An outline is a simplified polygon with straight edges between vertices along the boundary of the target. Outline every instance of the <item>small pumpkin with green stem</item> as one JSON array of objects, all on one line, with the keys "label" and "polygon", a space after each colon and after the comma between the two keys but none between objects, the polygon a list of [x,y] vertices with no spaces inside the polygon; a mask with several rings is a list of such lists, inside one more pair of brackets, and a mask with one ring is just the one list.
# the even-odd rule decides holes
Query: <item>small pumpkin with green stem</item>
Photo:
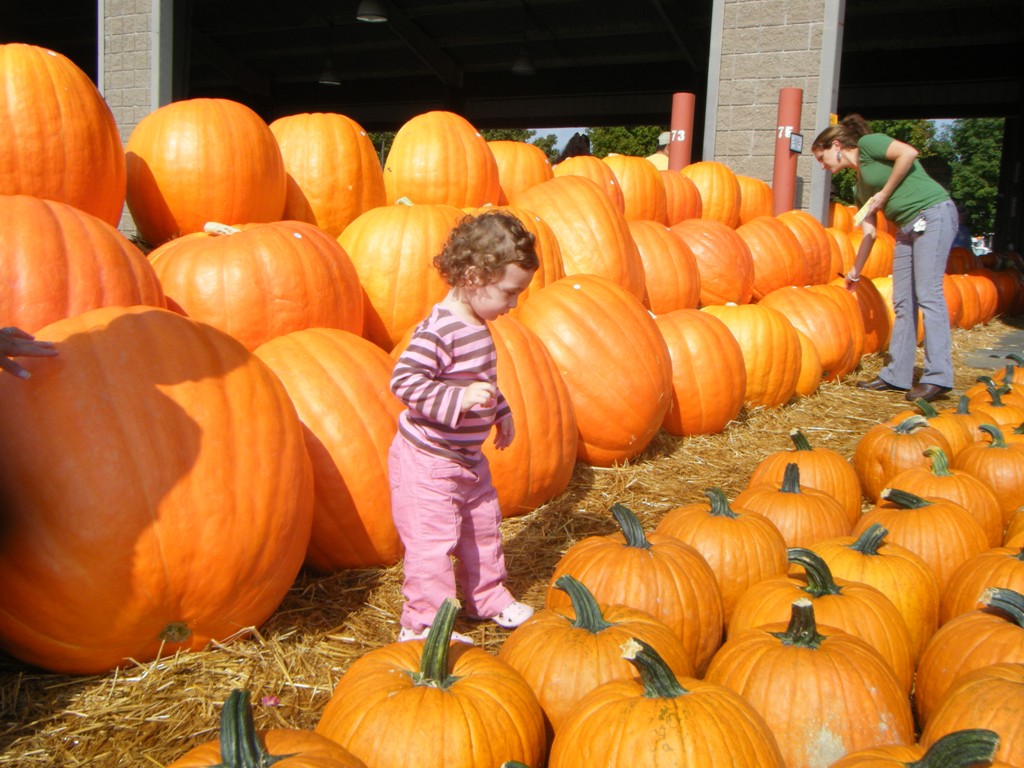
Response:
[{"label": "small pumpkin with green stem", "polygon": [[855,447],[852,462],[860,480],[863,496],[872,502],[876,502],[883,488],[887,486],[892,477],[905,469],[915,466],[928,466],[928,460],[923,451],[934,445],[942,448],[948,457],[953,454],[948,439],[938,430],[929,426],[926,417],[919,415],[913,415],[896,424],[886,422],[873,426],[864,433]]},{"label": "small pumpkin with green stem", "polygon": [[805,570],[804,576],[779,577],[766,580],[750,588],[737,603],[728,628],[728,637],[734,637],[746,630],[768,623],[785,621],[791,614],[793,601],[802,598],[811,599],[819,622],[855,635],[871,646],[886,660],[903,689],[908,695],[913,681],[914,655],[910,634],[902,615],[890,600],[881,591],[870,585],[835,578],[824,560],[813,551],[803,548],[790,548],[789,561]]},{"label": "small pumpkin with green stem", "polygon": [[915,702],[920,725],[926,729],[931,717],[958,679],[970,672],[997,663],[1024,663],[1024,594],[1008,589],[993,587],[986,590],[982,598],[985,607],[957,616],[940,627],[927,644],[918,663],[915,685]]},{"label": "small pumpkin with green stem", "polygon": [[254,722],[249,691],[238,689],[232,692],[223,706],[219,738],[195,747],[170,764],[167,768],[260,768],[273,765],[279,768],[367,768],[364,763],[334,741],[310,731],[291,729],[273,729],[257,732]]},{"label": "small pumpkin with green stem", "polygon": [[875,587],[889,598],[903,617],[910,633],[913,658],[917,659],[925,644],[937,628],[940,603],[939,587],[932,568],[915,553],[888,540],[888,530],[881,524],[875,522],[857,536],[845,536],[817,542],[809,548],[822,557],[835,577],[851,582],[859,582]]},{"label": "small pumpkin with green stem", "polygon": [[722,595],[714,573],[707,561],[695,548],[673,537],[655,531],[647,534],[635,514],[621,503],[615,503],[611,511],[622,532],[608,535],[593,535],[576,542],[562,557],[556,565],[546,593],[546,608],[566,607],[570,602],[569,595],[554,586],[559,577],[567,573],[586,584],[598,602],[607,605],[620,604],[646,611],[667,624],[682,640],[699,676],[720,644],[724,622]]},{"label": "small pumpkin with green stem", "polygon": [[887,744],[912,744],[914,739],[913,719],[908,694],[880,653],[861,638],[817,620],[816,602],[804,595],[789,605],[786,620],[768,623],[731,635],[710,665],[705,680],[723,685],[738,693],[760,713],[774,734],[788,768],[810,768],[827,765],[852,751]]},{"label": "small pumpkin with green stem", "polygon": [[1024,504],[1024,444],[1006,443],[1000,427],[990,424],[983,424],[978,428],[992,437],[990,442],[977,442],[964,449],[953,461],[952,466],[975,475],[991,488],[999,501],[1004,523],[1007,524],[1017,509]]},{"label": "small pumpkin with green stem", "polygon": [[1006,762],[992,762],[999,742],[999,735],[993,731],[985,729],[965,729],[948,734],[927,748],[919,744],[911,745],[888,745],[865,749],[851,753],[831,764],[828,768],[972,768],[979,765],[994,766],[1007,766]]},{"label": "small pumpkin with green stem", "polygon": [[634,667],[621,657],[621,644],[632,637],[640,638],[654,647],[675,675],[693,676],[693,664],[679,637],[665,624],[647,612],[621,605],[599,605],[585,585],[569,574],[564,574],[555,581],[555,587],[565,592],[572,601],[571,607],[542,609],[508,636],[499,651],[498,658],[515,668],[532,687],[544,711],[548,726],[549,743],[576,702],[599,685],[614,679],[637,676]]},{"label": "small pumpkin with green stem", "polygon": [[601,685],[578,702],[555,737],[549,757],[548,768],[582,768],[599,764],[607,768],[655,768],[666,765],[729,765],[735,768],[781,768],[785,765],[774,736],[761,715],[738,694],[721,684],[674,675],[651,647],[642,641],[632,639],[623,644],[622,655],[639,670],[640,679],[619,679]]},{"label": "small pumpkin with green stem", "polygon": [[511,759],[540,766],[546,745],[543,712],[531,687],[515,669],[482,649],[450,640],[459,603],[449,598],[441,605],[425,640],[392,643],[372,650],[355,660],[341,677],[316,726],[316,732],[341,744],[372,768],[409,768],[428,765],[438,768],[474,768]]},{"label": "small pumpkin with green stem", "polygon": [[1024,546],[1012,547],[993,547],[965,561],[953,574],[943,591],[940,606],[940,625],[959,615],[983,607],[982,596],[989,586],[998,586],[1024,593]]}]

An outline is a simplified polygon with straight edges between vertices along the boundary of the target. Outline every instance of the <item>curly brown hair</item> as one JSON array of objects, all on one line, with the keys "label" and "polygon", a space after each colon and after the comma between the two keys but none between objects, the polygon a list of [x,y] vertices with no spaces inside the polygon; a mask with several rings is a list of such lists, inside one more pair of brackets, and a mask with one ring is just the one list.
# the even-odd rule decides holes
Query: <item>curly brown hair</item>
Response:
[{"label": "curly brown hair", "polygon": [[860,114],[852,114],[843,118],[838,124],[830,126],[819,133],[812,144],[812,150],[824,150],[831,146],[834,141],[838,140],[842,148],[856,148],[860,138],[873,132],[866,120]]},{"label": "curly brown hair", "polygon": [[516,264],[527,271],[539,268],[539,261],[534,247],[535,237],[514,214],[499,210],[464,217],[452,230],[441,252],[434,258],[433,263],[449,286],[484,285],[497,281],[508,264]]}]

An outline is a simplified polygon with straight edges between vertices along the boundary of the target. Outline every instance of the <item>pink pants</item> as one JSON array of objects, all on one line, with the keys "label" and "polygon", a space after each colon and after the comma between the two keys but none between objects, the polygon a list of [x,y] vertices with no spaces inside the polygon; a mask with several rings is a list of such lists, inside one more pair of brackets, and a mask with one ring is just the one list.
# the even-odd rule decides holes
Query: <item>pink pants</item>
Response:
[{"label": "pink pants", "polygon": [[[515,600],[505,585],[507,576],[499,527],[501,514],[486,458],[468,468],[450,460],[419,450],[398,433],[390,447],[389,466],[393,520],[405,548],[403,594],[406,600],[401,617],[401,626],[417,631],[432,624],[436,613],[445,598],[456,597],[456,573],[463,592],[465,610],[471,617],[490,618],[506,608]],[[457,566],[453,569],[452,555],[457,558]]]}]

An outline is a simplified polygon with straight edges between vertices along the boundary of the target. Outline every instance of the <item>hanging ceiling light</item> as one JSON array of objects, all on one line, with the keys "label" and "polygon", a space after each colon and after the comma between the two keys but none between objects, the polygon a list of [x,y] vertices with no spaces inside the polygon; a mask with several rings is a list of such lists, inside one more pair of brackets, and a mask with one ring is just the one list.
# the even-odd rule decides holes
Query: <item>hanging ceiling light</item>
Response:
[{"label": "hanging ceiling light", "polygon": [[388,22],[387,12],[384,3],[379,0],[361,0],[357,9],[356,16],[357,20],[373,23]]},{"label": "hanging ceiling light", "polygon": [[516,75],[527,76],[535,74],[535,69],[529,56],[525,46],[524,46],[519,55],[512,65],[511,72]]},{"label": "hanging ceiling light", "polygon": [[318,78],[318,83],[322,85],[336,86],[340,86],[341,82],[333,61],[331,58],[327,58]]}]

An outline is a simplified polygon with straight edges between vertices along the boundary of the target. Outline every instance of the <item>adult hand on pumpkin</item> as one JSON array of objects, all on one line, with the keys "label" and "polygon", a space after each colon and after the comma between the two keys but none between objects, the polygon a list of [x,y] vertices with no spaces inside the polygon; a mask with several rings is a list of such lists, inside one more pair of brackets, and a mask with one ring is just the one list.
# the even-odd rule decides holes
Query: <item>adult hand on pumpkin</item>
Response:
[{"label": "adult hand on pumpkin", "polygon": [[506,418],[496,423],[496,432],[494,440],[494,445],[496,449],[503,450],[511,444],[514,438],[515,434],[513,419],[511,415]]},{"label": "adult hand on pumpkin", "polygon": [[15,326],[0,328],[0,368],[22,379],[30,378],[31,373],[15,362],[11,358],[17,356],[46,357],[58,355],[57,351],[53,346],[52,342],[36,340],[32,335]]}]

